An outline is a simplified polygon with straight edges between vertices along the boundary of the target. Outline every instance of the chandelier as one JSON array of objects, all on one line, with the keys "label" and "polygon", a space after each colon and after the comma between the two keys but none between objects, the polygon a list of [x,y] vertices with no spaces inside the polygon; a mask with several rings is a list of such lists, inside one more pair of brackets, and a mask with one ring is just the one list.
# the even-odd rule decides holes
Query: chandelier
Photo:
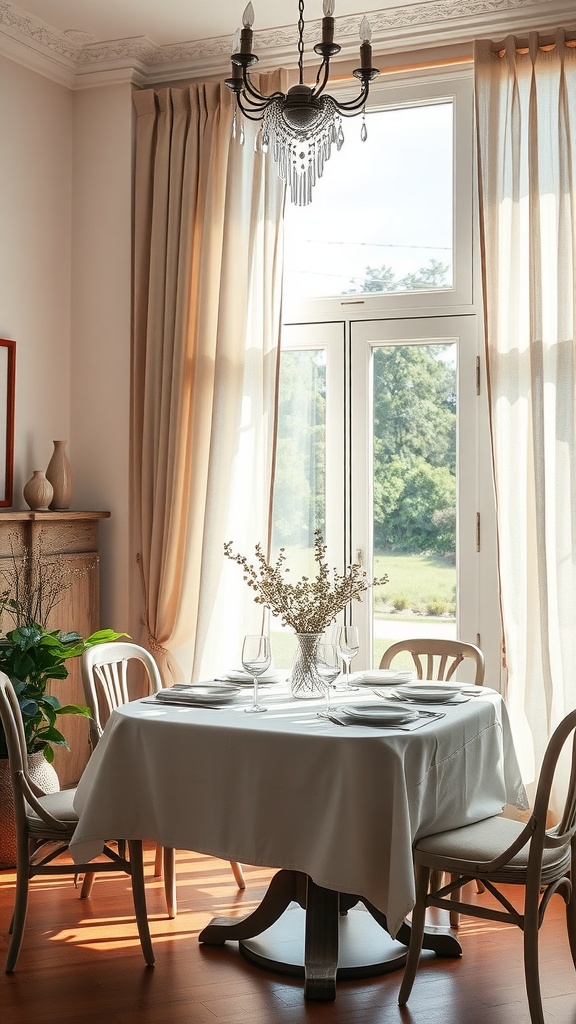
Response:
[{"label": "chandelier", "polygon": [[[329,78],[331,58],[342,48],[334,42],[334,0],[323,0],[322,37],[313,49],[322,58],[313,87],[304,84],[303,67],[304,45],[304,0],[299,0],[298,41],[299,82],[285,93],[275,92],[268,96],[263,95],[250,80],[249,69],[258,62],[258,57],[252,52],[254,13],[252,2],[248,3],[243,14],[243,28],[236,33],[232,47],[232,76],[224,82],[235,94],[236,102],[232,131],[234,137],[239,133],[240,144],[244,142],[244,130],[241,117],[262,122],[257,141],[263,152],[271,151],[281,177],[289,187],[292,202],[301,206],[309,204],[312,197],[312,188],[323,173],[325,162],[330,156],[333,144],[339,152],[344,141],[342,119],[363,112],[361,139],[366,141],[365,105],[371,82],[380,72],[372,66],[371,28],[365,15],[360,26],[360,67],[352,73],[361,83],[360,92],[352,101],[341,101],[324,92]],[[240,110],[240,126],[238,131],[237,110]]]}]

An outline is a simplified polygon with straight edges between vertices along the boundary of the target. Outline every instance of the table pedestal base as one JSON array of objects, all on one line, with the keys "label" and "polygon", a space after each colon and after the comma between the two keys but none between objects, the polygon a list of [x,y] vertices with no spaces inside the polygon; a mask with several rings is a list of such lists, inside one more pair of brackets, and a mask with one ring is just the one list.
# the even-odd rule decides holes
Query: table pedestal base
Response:
[{"label": "table pedestal base", "polygon": [[[338,954],[336,980],[352,979],[382,974],[404,967],[408,948],[402,943],[391,938],[371,916],[367,910],[354,908],[338,919]],[[246,958],[266,968],[283,974],[305,976],[305,950],[306,911],[295,905],[288,908],[278,921],[259,935],[239,942],[239,948]]]},{"label": "table pedestal base", "polygon": [[[335,1000],[337,978],[370,976],[394,970],[404,965],[411,927],[404,923],[395,941],[390,938],[385,915],[361,896],[341,893],[316,885],[310,877],[300,872],[281,870],[274,876],[262,901],[256,910],[244,919],[216,918],[199,934],[199,942],[211,945],[222,945],[228,940],[238,940],[244,955],[262,965],[283,973],[304,974],[304,994],[307,999]],[[456,937],[448,928],[426,929],[423,947],[444,956],[460,956],[461,948]],[[359,903],[367,909],[350,912]]]}]

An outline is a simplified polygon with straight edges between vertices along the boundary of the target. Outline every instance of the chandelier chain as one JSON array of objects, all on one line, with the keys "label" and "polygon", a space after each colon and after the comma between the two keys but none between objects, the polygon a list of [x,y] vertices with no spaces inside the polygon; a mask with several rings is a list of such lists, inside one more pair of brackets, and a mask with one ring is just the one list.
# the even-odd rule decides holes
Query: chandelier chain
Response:
[{"label": "chandelier chain", "polygon": [[304,34],[304,0],[299,0],[299,11],[298,30],[299,34],[298,45],[298,57],[299,79],[300,84],[303,84],[303,74]]}]

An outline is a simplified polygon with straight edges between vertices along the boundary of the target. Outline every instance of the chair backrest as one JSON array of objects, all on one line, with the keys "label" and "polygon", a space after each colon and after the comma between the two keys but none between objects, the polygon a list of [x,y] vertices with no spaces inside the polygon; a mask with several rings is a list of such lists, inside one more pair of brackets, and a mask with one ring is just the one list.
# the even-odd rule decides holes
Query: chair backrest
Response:
[{"label": "chair backrest", "polygon": [[483,685],[485,669],[483,652],[475,645],[461,641],[454,641],[442,639],[423,639],[417,638],[399,641],[387,648],[380,661],[380,668],[386,669],[391,667],[391,663],[398,654],[409,653],[412,658],[418,679],[450,681],[454,679],[458,669],[467,658],[474,662],[475,670],[474,684]]},{"label": "chair backrest", "polygon": [[27,773],[27,751],[23,720],[17,696],[12,683],[5,673],[0,672],[0,717],[5,734],[11,775],[20,772]]},{"label": "chair backrest", "polygon": [[28,755],[23,720],[18,697],[11,681],[4,673],[0,671],[0,718],[5,734],[13,793],[17,843],[19,848],[27,845],[26,822],[28,809],[32,808],[56,833],[68,825],[63,825],[43,808],[38,799],[46,795],[41,787],[37,785],[28,773]]},{"label": "chair backrest", "polygon": [[[576,709],[563,719],[554,732],[548,744],[540,771],[531,820],[535,823],[535,830],[531,842],[531,856],[539,861],[542,849],[564,847],[571,843],[576,835]],[[549,814],[550,796],[558,761],[570,734],[572,734],[571,768],[562,815],[557,825],[547,828]]]},{"label": "chair backrest", "polygon": [[146,672],[149,692],[156,692],[162,689],[161,677],[154,658],[147,650],[131,642],[119,641],[112,641],[91,647],[82,654],[82,678],[85,700],[91,711],[90,738],[93,747],[97,743],[107,719],[112,711],[119,706],[131,700],[128,683],[128,663],[140,662]]}]

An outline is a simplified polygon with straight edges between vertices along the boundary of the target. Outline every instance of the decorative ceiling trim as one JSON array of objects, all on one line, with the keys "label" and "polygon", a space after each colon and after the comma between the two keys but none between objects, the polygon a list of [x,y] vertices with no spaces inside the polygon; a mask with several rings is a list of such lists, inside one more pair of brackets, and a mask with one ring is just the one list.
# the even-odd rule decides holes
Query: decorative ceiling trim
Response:
[{"label": "decorative ceiling trim", "polygon": [[[0,53],[75,89],[96,85],[98,73],[103,73],[103,82],[109,82],[111,73],[132,70],[138,79],[150,82],[179,78],[224,74],[228,69],[231,39],[221,37],[159,46],[144,36],[99,42],[82,32],[60,32],[11,3],[0,0]],[[553,28],[567,17],[574,19],[573,0],[548,0],[544,3],[533,0],[424,0],[419,2],[370,13],[375,55],[452,43],[468,42],[480,34],[484,36],[533,29]],[[293,63],[297,34],[296,25],[254,32],[255,49],[260,55],[262,69],[284,62],[288,66]],[[336,18],[338,39],[342,47],[342,57],[351,56],[358,51],[358,17]],[[320,21],[306,24],[305,39],[311,41],[318,37]]]}]

